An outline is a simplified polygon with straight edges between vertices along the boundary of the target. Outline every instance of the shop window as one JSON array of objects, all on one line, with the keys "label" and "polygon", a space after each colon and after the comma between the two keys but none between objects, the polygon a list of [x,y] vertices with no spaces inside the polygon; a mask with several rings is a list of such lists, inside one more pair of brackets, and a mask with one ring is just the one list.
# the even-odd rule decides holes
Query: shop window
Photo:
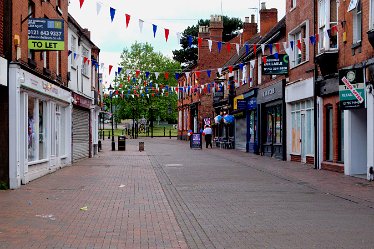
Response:
[{"label": "shop window", "polygon": [[[89,58],[89,53],[88,49],[82,46],[82,74],[86,76],[87,78],[89,75],[89,70],[88,63],[85,63],[84,61],[84,57]],[[82,90],[83,92],[83,89]]]},{"label": "shop window", "polygon": [[282,135],[281,137],[282,131],[282,122],[281,111],[281,107],[278,105],[275,109],[275,142],[276,144],[280,144],[282,141]]},{"label": "shop window", "polygon": [[36,99],[34,98],[29,96],[28,99],[28,159],[29,161],[33,161],[37,160],[37,142],[36,144],[37,138],[37,134],[38,134],[37,130],[36,117]]},{"label": "shop window", "polygon": [[45,159],[47,155],[46,150],[46,120],[46,102],[44,101],[39,101],[39,145],[39,149],[38,147],[39,153],[39,160],[44,159]]},{"label": "shop window", "polygon": [[250,130],[249,128],[250,132],[249,141],[250,143],[254,143],[256,140],[256,130],[257,116],[256,111],[250,111]]},{"label": "shop window", "polygon": [[330,38],[327,34],[327,31],[330,30],[334,26],[338,24],[338,15],[337,0],[319,0],[318,7],[318,12],[319,44],[319,52],[322,52],[326,50],[338,48],[338,37],[336,33],[330,32]]},{"label": "shop window", "polygon": [[268,109],[267,116],[267,130],[266,128],[267,136],[267,143],[270,144],[273,142],[273,116],[272,109]]},{"label": "shop window", "polygon": [[[303,22],[303,23],[299,25],[299,26],[289,33],[289,40],[293,42],[294,43],[293,47],[293,51],[290,56],[290,65],[291,67],[295,67],[300,64],[308,60],[309,60],[309,42],[304,42],[304,40],[307,40],[309,36],[308,35],[309,31],[308,22]],[[299,42],[301,45],[301,49],[297,46],[298,44]]]},{"label": "shop window", "polygon": [[66,108],[60,107],[60,135],[61,133],[60,140],[60,154],[61,156],[65,156],[66,152],[66,135],[65,137],[66,131]]},{"label": "shop window", "polygon": [[76,54],[76,47],[77,39],[76,37],[72,35],[71,38],[71,49],[72,53],[70,57],[71,63],[71,65],[74,69],[76,65],[75,61],[75,57],[74,54]]},{"label": "shop window", "polygon": [[332,161],[333,159],[333,108],[331,105],[327,105],[329,106],[326,106],[326,128],[325,126],[326,134],[326,156],[326,160],[328,161]]}]

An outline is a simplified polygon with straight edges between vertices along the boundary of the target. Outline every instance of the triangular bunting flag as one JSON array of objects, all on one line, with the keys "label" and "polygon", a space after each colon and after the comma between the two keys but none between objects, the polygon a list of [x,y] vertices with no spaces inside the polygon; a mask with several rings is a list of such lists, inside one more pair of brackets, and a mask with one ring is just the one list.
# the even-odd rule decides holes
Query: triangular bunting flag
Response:
[{"label": "triangular bunting flag", "polygon": [[126,74],[129,75],[131,71],[130,69],[126,69]]},{"label": "triangular bunting flag", "polygon": [[231,50],[231,43],[226,43],[226,47],[229,54]]},{"label": "triangular bunting flag", "polygon": [[190,48],[192,46],[193,38],[190,34],[188,37],[188,42]]},{"label": "triangular bunting flag", "polygon": [[180,44],[181,37],[181,33],[179,32],[176,33],[177,37],[178,44]]},{"label": "triangular bunting flag", "polygon": [[169,73],[168,72],[164,72],[164,76],[167,81],[169,77]]},{"label": "triangular bunting flag", "polygon": [[142,33],[144,21],[140,19],[139,20],[139,25],[140,33]]},{"label": "triangular bunting flag", "polygon": [[195,72],[196,78],[199,78],[200,77],[200,73],[202,72],[199,71],[197,71]]},{"label": "triangular bunting flag", "polygon": [[328,38],[331,38],[331,29],[327,29],[327,32]]},{"label": "triangular bunting flag", "polygon": [[185,72],[185,75],[188,82],[190,72]]},{"label": "triangular bunting flag", "polygon": [[300,51],[302,50],[302,46],[300,38],[298,41],[297,39],[297,46]]},{"label": "triangular bunting flag", "polygon": [[102,4],[103,3],[98,2],[97,3],[96,8],[97,6],[96,11],[97,9],[97,14],[98,16],[101,10]]},{"label": "triangular bunting flag", "polygon": [[236,44],[236,50],[239,57],[240,54],[240,46],[237,42]]},{"label": "triangular bunting flag", "polygon": [[274,58],[277,59],[279,58],[279,56],[278,52],[275,52],[274,54]]},{"label": "triangular bunting flag", "polygon": [[311,37],[310,35],[310,43],[313,45],[315,45],[316,39],[314,38],[316,37],[312,35]]},{"label": "triangular bunting flag", "polygon": [[246,54],[247,56],[249,53],[249,44],[245,44]]},{"label": "triangular bunting flag", "polygon": [[113,22],[116,10],[114,8],[110,7],[110,11],[111,21]]},{"label": "triangular bunting flag", "polygon": [[153,28],[153,32],[154,36],[155,37],[157,30],[157,25],[153,24],[152,23]]},{"label": "triangular bunting flag", "polygon": [[268,47],[270,51],[270,54],[273,54],[273,45],[272,44],[268,44]]},{"label": "triangular bunting flag", "polygon": [[294,48],[294,41],[290,41],[290,46],[292,51]]},{"label": "triangular bunting flag", "polygon": [[208,69],[206,72],[207,72],[207,75],[210,79],[211,75],[211,70]]},{"label": "triangular bunting flag", "polygon": [[80,2],[80,7],[81,9],[84,2],[84,0],[79,0]]},{"label": "triangular bunting flag", "polygon": [[241,63],[239,64],[240,70],[242,70],[243,72],[244,65],[245,64]]},{"label": "triangular bunting flag", "polygon": [[219,73],[220,76],[222,72],[222,68],[217,68],[217,70]]},{"label": "triangular bunting flag", "polygon": [[233,66],[229,66],[228,68],[230,73],[232,73],[233,69]]},{"label": "triangular bunting flag", "polygon": [[251,60],[250,63],[251,68],[254,68],[255,66],[255,60]]},{"label": "triangular bunting flag", "polygon": [[70,56],[72,52],[71,50],[68,50],[68,56]]},{"label": "triangular bunting flag", "polygon": [[200,37],[198,37],[198,47],[200,48],[202,44],[202,38]]},{"label": "triangular bunting flag", "polygon": [[267,60],[267,58],[268,57],[264,56],[262,58],[264,64],[266,64]]},{"label": "triangular bunting flag", "polygon": [[276,49],[279,54],[280,51],[280,44],[279,43],[275,43]]},{"label": "triangular bunting flag", "polygon": [[111,65],[109,65],[109,74],[110,76],[111,72],[113,66]]},{"label": "triangular bunting flag", "polygon": [[150,72],[146,71],[145,74],[147,80],[149,78]]},{"label": "triangular bunting flag", "polygon": [[155,72],[154,75],[155,73],[156,80],[157,80],[159,76],[159,72]]},{"label": "triangular bunting flag", "polygon": [[179,78],[179,73],[175,73],[175,77],[177,81]]},{"label": "triangular bunting flag", "polygon": [[262,54],[265,54],[265,44],[261,44]]},{"label": "triangular bunting flag", "polygon": [[131,16],[129,14],[125,14],[126,20],[126,27],[127,29],[130,21]]},{"label": "triangular bunting flag", "polygon": [[220,53],[222,46],[222,42],[220,41],[217,42],[218,52]]},{"label": "triangular bunting flag", "polygon": [[212,40],[208,40],[208,44],[210,52],[212,51]]},{"label": "triangular bunting flag", "polygon": [[73,56],[74,58],[74,60],[76,60],[77,54],[75,52]]},{"label": "triangular bunting flag", "polygon": [[283,44],[282,42],[284,50],[288,49],[287,48],[287,42],[283,42]]},{"label": "triangular bunting flag", "polygon": [[83,60],[85,65],[86,61],[87,63],[88,58],[86,57],[85,56]]},{"label": "triangular bunting flag", "polygon": [[136,70],[136,77],[138,77],[140,73],[140,70]]},{"label": "triangular bunting flag", "polygon": [[166,29],[164,29],[165,33],[165,37],[167,43],[168,40],[169,34],[169,29],[164,28]]},{"label": "triangular bunting flag", "polygon": [[118,67],[118,74],[120,74],[122,70],[122,67]]}]

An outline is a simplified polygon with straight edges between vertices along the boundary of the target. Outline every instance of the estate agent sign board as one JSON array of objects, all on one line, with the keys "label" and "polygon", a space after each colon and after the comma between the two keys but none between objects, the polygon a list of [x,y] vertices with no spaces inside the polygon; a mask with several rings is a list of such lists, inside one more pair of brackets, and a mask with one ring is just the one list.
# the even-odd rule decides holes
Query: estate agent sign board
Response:
[{"label": "estate agent sign board", "polygon": [[288,74],[289,56],[286,54],[279,54],[277,59],[275,55],[270,55],[266,57],[266,63],[263,64],[263,74],[266,75],[283,75]]},{"label": "estate agent sign board", "polygon": [[55,51],[60,50],[64,50],[64,21],[59,19],[34,18],[29,18],[28,23],[28,48],[35,50],[53,50]]},{"label": "estate agent sign board", "polygon": [[365,107],[365,86],[362,67],[355,69],[347,69],[339,70],[339,90],[340,106],[342,110],[350,109],[363,108]]}]

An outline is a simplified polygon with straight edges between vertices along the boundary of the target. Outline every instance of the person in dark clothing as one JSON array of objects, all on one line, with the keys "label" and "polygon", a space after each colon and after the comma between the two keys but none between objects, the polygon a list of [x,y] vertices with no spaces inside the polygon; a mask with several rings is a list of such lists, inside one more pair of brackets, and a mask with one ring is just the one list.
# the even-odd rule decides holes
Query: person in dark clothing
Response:
[{"label": "person in dark clothing", "polygon": [[212,149],[212,130],[208,124],[203,131],[204,135],[205,133],[206,148],[208,148],[209,144]]}]

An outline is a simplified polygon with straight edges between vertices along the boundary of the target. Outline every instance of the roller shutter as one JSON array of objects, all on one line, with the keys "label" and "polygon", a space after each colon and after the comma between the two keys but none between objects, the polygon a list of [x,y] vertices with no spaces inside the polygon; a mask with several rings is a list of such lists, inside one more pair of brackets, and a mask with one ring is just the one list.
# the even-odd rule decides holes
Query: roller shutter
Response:
[{"label": "roller shutter", "polygon": [[73,133],[72,137],[73,151],[73,162],[75,162],[80,159],[87,158],[89,157],[89,117],[90,119],[89,111],[85,111],[80,109],[74,108],[73,111]]},{"label": "roller shutter", "polygon": [[246,130],[247,132],[246,118],[240,118],[235,120],[235,149],[241,150],[244,151],[246,150]]}]

